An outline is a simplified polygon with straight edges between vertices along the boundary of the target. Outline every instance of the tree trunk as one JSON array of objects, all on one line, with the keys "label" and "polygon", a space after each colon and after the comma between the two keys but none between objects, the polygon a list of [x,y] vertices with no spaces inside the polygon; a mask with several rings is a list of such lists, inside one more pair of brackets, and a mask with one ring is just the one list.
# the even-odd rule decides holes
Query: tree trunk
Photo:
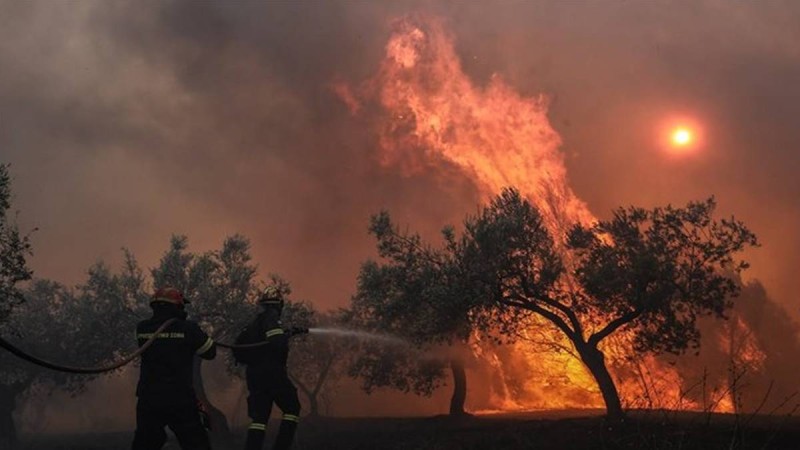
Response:
[{"label": "tree trunk", "polygon": [[315,418],[319,417],[319,407],[318,405],[317,394],[307,395],[309,402],[309,415],[311,418]]},{"label": "tree trunk", "polygon": [[15,389],[5,384],[0,384],[0,448],[15,448],[18,442],[15,425],[13,419],[13,415],[16,405],[16,397],[17,393]]},{"label": "tree trunk", "polygon": [[333,367],[335,360],[335,355],[331,353],[325,365],[322,369],[312,390],[308,388],[308,386],[301,382],[298,378],[290,376],[293,381],[307,397],[309,404],[309,416],[313,418],[319,417],[319,403],[318,398],[332,367]]},{"label": "tree trunk", "polygon": [[293,382],[298,387],[300,392],[307,398],[309,405],[309,417],[315,418],[319,417],[318,398],[317,400],[318,391],[312,391],[303,383],[298,379],[290,374],[290,378]]},{"label": "tree trunk", "polygon": [[741,375],[737,360],[736,358],[738,353],[737,345],[735,343],[736,338],[735,331],[736,328],[735,321],[729,321],[728,325],[729,327],[729,359],[728,380],[730,395],[733,407],[733,411],[736,415],[740,413],[739,403],[740,405],[738,386]]},{"label": "tree trunk", "polygon": [[607,419],[613,423],[623,422],[624,416],[618,391],[614,381],[609,372],[606,366],[603,353],[596,348],[584,345],[583,347],[578,349],[580,355],[583,362],[592,374],[596,381],[603,397],[607,411]]},{"label": "tree trunk", "polygon": [[221,439],[229,440],[231,434],[227,419],[224,413],[213,405],[208,398],[204,386],[202,375],[202,359],[195,357],[193,367],[193,382],[198,401],[204,406],[209,416],[212,437],[217,436]]},{"label": "tree trunk", "polygon": [[465,415],[465,403],[467,392],[467,385],[466,374],[463,360],[459,358],[453,358],[450,362],[454,385],[453,394],[451,398],[449,415],[454,416]]}]

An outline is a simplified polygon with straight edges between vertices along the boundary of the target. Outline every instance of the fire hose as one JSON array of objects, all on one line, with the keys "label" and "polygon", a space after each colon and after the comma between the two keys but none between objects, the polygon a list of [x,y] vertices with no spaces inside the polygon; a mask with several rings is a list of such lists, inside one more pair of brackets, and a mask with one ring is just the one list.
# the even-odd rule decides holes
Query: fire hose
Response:
[{"label": "fire hose", "polygon": [[[229,344],[221,342],[215,340],[215,344],[219,347],[233,350],[234,349],[239,349],[252,348],[262,346],[268,344],[268,341],[263,341],[254,343],[246,344]],[[289,337],[309,333],[309,329],[301,327],[293,327],[286,330]]]},{"label": "fire hose", "polygon": [[43,367],[62,372],[80,374],[97,374],[111,371],[126,365],[139,356],[150,347],[157,338],[157,336],[178,319],[170,319],[163,323],[145,343],[137,350],[119,361],[107,366],[93,367],[76,367],[58,364],[47,361],[29,354],[16,347],[0,336],[0,346],[16,356],[24,360]]},{"label": "fire hose", "polygon": [[[92,367],[77,367],[64,365],[47,361],[32,355],[20,349],[0,336],[0,346],[19,358],[39,366],[53,370],[62,372],[78,374],[98,374],[111,371],[121,367],[129,363],[142,354],[154,343],[160,333],[167,329],[167,328],[178,319],[170,319],[163,323],[141,347],[129,355],[114,363],[106,366]],[[247,348],[259,347],[268,344],[268,341],[246,344],[228,344],[221,342],[214,342],[217,346],[228,349]],[[295,328],[290,331],[290,335],[301,334],[308,333],[308,329],[302,328]]]}]

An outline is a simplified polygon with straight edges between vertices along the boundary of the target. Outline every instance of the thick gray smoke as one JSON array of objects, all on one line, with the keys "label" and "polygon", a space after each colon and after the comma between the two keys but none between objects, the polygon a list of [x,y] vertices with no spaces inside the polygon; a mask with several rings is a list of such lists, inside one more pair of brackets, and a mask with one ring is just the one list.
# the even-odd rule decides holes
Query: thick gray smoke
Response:
[{"label": "thick gray smoke", "polygon": [[[378,163],[376,134],[368,118],[352,116],[331,88],[335,82],[356,85],[374,74],[382,56],[392,18],[418,10],[441,17],[453,36],[466,72],[481,86],[496,72],[524,96],[546,93],[552,97],[551,121],[563,139],[569,177],[577,194],[600,218],[617,205],[679,204],[716,194],[723,214],[734,213],[757,233],[764,246],[751,254],[752,275],[762,280],[771,297],[797,317],[797,268],[800,264],[800,180],[800,135],[795,122],[800,113],[800,3],[790,1],[749,4],[712,0],[692,2],[501,2],[274,2],[239,4],[200,2],[0,2],[0,161],[10,162],[21,226],[41,228],[33,235],[35,275],[72,284],[83,279],[85,269],[97,259],[119,263],[121,245],[130,248],[145,266],[153,266],[174,232],[188,235],[193,252],[219,247],[225,236],[238,232],[250,237],[263,274],[274,270],[290,280],[298,297],[310,299],[322,308],[345,305],[354,287],[358,264],[374,251],[366,230],[369,215],[387,207],[398,220],[429,236],[474,210],[478,197],[473,183],[453,167],[433,167],[408,177]],[[656,141],[659,122],[672,114],[690,114],[704,125],[707,147],[695,156],[678,160],[665,157]]]},{"label": "thick gray smoke", "polygon": [[[16,201],[24,224],[36,226],[34,267],[40,276],[76,282],[86,267],[99,258],[118,262],[120,245],[128,246],[147,264],[153,264],[172,232],[186,233],[197,248],[217,247],[225,235],[239,231],[252,238],[263,269],[281,272],[294,283],[298,294],[324,304],[343,305],[351,292],[357,264],[372,248],[364,230],[368,215],[386,206],[401,220],[430,233],[474,209],[475,197],[469,181],[455,171],[437,170],[407,178],[376,164],[377,143],[368,123],[353,118],[330,88],[335,81],[357,83],[373,74],[381,58],[392,18],[418,10],[442,17],[453,35],[466,70],[480,84],[497,72],[524,95],[546,93],[554,97],[550,119],[564,139],[569,175],[579,196],[600,216],[619,204],[679,203],[716,193],[725,212],[735,212],[758,232],[765,246],[753,256],[754,272],[782,303],[796,305],[793,268],[799,265],[796,200],[799,134],[793,122],[800,108],[798,19],[800,6],[791,2],[751,5],[709,1],[678,7],[670,3],[578,5],[560,2],[510,2],[494,5],[471,2],[277,2],[243,5],[178,2],[85,2],[64,4],[3,2],[0,9],[0,147],[15,176]],[[706,126],[708,149],[693,160],[671,161],[657,150],[655,128],[660,118],[676,113],[690,113]]]}]

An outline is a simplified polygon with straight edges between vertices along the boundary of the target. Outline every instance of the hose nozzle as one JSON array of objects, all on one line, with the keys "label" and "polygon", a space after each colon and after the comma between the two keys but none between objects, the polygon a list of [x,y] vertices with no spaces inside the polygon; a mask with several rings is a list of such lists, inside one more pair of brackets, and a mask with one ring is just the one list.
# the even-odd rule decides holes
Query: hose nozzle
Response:
[{"label": "hose nozzle", "polygon": [[291,337],[304,334],[308,334],[309,332],[309,328],[301,327],[292,327],[287,330],[287,334]]}]

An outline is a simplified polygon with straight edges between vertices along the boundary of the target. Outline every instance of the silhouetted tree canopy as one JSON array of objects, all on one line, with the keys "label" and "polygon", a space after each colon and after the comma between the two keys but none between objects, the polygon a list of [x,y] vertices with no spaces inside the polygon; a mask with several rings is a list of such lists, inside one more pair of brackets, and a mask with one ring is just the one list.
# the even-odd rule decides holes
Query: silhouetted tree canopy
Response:
[{"label": "silhouetted tree canopy", "polygon": [[[310,334],[293,337],[290,342],[291,348],[288,365],[289,374],[308,403],[308,415],[319,416],[323,405],[319,404],[336,388],[336,383],[346,374],[347,364],[351,357],[351,352],[355,347],[351,340],[331,334]],[[311,303],[302,301],[288,301],[283,312],[283,320],[286,325],[310,328],[315,327],[335,327],[342,322],[341,313],[327,313],[318,311]]]},{"label": "silhouetted tree canopy", "polygon": [[484,289],[493,305],[500,309],[528,311],[547,319],[569,338],[581,359],[597,381],[611,418],[616,420],[623,415],[616,386],[607,369],[601,343],[609,335],[622,330],[633,334],[635,349],[640,352],[680,352],[699,345],[697,318],[704,315],[723,317],[740,288],[733,278],[748,266],[734,254],[758,243],[755,237],[741,222],[732,219],[713,220],[714,199],[690,203],[682,209],[670,206],[647,209],[632,207],[615,211],[612,218],[589,226],[577,224],[568,235],[565,255],[559,255],[553,239],[544,227],[539,212],[515,190],[507,189],[465,224],[466,231],[460,243],[462,262],[470,279]]},{"label": "silhouetted tree canopy", "polygon": [[256,277],[258,268],[252,261],[249,240],[242,235],[234,235],[225,239],[221,249],[198,254],[188,251],[188,239],[184,236],[172,236],[169,248],[163,255],[157,267],[151,270],[154,286],[172,286],[182,291],[190,303],[187,309],[192,320],[199,322],[202,328],[215,338],[231,342],[238,332],[237,327],[255,310],[254,301],[258,288]]},{"label": "silhouetted tree canopy", "polygon": [[[647,209],[633,207],[618,209],[609,220],[590,225],[576,224],[567,236],[551,236],[538,210],[515,189],[506,189],[475,215],[466,217],[463,234],[457,238],[451,228],[446,229],[444,250],[433,251],[415,235],[405,236],[392,227],[385,214],[373,219],[381,255],[389,260],[387,264],[367,263],[362,270],[354,309],[370,319],[376,328],[399,333],[414,343],[444,341],[469,327],[487,332],[495,332],[512,337],[532,314],[546,320],[565,336],[597,382],[612,420],[622,418],[622,408],[616,386],[607,368],[602,343],[608,336],[621,331],[631,334],[635,352],[680,353],[699,345],[698,317],[710,315],[723,318],[740,289],[735,279],[748,265],[735,257],[741,250],[758,244],[754,234],[736,219],[713,220],[714,199],[691,203],[681,208],[671,206]],[[377,381],[402,387],[406,380],[424,379],[411,372],[397,372],[391,362],[377,358],[361,373],[395,373]]]},{"label": "silhouetted tree canopy", "polygon": [[[187,308],[190,318],[196,321],[217,340],[232,343],[241,330],[256,317],[261,310],[256,301],[263,287],[268,284],[278,286],[287,298],[283,319],[285,326],[310,326],[326,320],[326,316],[314,309],[310,303],[293,301],[289,298],[291,291],[291,285],[277,274],[267,274],[267,281],[258,281],[258,268],[252,261],[249,239],[235,234],[224,241],[221,249],[200,254],[193,253],[188,250],[188,239],[184,236],[173,236],[169,248],[162,257],[158,266],[151,271],[156,286],[173,286],[182,290],[191,303]],[[319,395],[324,391],[325,385],[341,374],[339,357],[342,352],[332,344],[334,340],[328,336],[309,336],[290,340],[292,347],[290,369],[301,390],[308,398],[314,413],[318,412],[317,404]],[[225,360],[227,372],[209,372],[217,376],[212,380],[219,388],[230,383],[229,374],[243,379],[243,366],[237,366],[230,352],[224,352],[222,356]],[[222,412],[211,405],[202,382],[202,374],[198,365],[196,372],[196,389],[201,400],[207,403],[212,412],[212,419],[219,423],[217,428],[226,427],[227,420]]]},{"label": "silhouetted tree canopy", "polygon": [[375,332],[392,334],[408,342],[409,346],[387,345],[381,342],[364,342],[350,369],[350,374],[360,378],[364,389],[369,392],[378,387],[389,387],[422,395],[429,395],[446,381],[446,368],[450,368],[453,376],[454,394],[450,409],[452,414],[463,414],[466,394],[466,380],[463,357],[472,329],[468,306],[464,299],[473,296],[473,292],[465,291],[460,270],[455,261],[452,229],[447,228],[442,231],[447,245],[436,249],[423,243],[419,235],[402,233],[392,222],[387,211],[372,217],[370,231],[376,238],[380,261],[366,261],[359,272],[357,292],[352,300],[350,311],[350,325]]},{"label": "silhouetted tree canopy", "polygon": [[649,210],[634,207],[617,210],[611,220],[602,221],[591,227],[576,226],[569,237],[569,245],[579,259],[575,274],[584,294],[576,299],[587,309],[612,319],[589,337],[588,343],[594,345],[621,327],[627,326],[634,332],[636,349],[640,351],[679,353],[699,346],[699,334],[696,321],[699,316],[712,315],[721,318],[732,305],[732,300],[740,291],[737,275],[749,266],[746,262],[735,259],[734,255],[749,246],[757,245],[756,237],[740,222],[733,219],[712,220],[712,215],[716,205],[714,199],[691,203],[684,208],[666,207]]},{"label": "silhouetted tree canopy", "polygon": [[[143,308],[143,299],[147,296],[141,271],[131,255],[125,251],[125,263],[120,273],[114,274],[102,263],[95,264],[87,272],[87,281],[73,289],[56,282],[39,279],[35,280],[24,290],[25,302],[13,310],[7,323],[1,327],[3,336],[13,337],[26,351],[49,360],[76,366],[98,366],[113,362],[123,354],[134,351],[136,343],[131,334],[119,330],[133,330]],[[77,394],[97,375],[69,374],[43,368],[21,360],[4,351],[0,355],[0,420],[2,436],[10,436],[13,442],[16,435],[15,427],[11,418],[19,400],[27,395],[43,395],[55,389]]]},{"label": "silhouetted tree canopy", "polygon": [[[232,342],[238,331],[238,327],[254,308],[252,301],[256,291],[255,279],[257,268],[252,262],[249,240],[239,234],[225,239],[220,250],[196,254],[188,251],[188,239],[184,236],[172,236],[169,249],[163,254],[158,266],[152,269],[151,273],[155,287],[171,286],[181,290],[189,303],[187,310],[190,320],[196,321],[204,331],[216,339]],[[195,390],[199,399],[208,409],[212,425],[212,439],[227,439],[230,433],[227,419],[224,413],[212,404],[207,394],[200,359],[195,357],[194,378]],[[229,379],[216,379],[216,385],[229,384]],[[230,355],[227,351],[225,355],[230,365]]]},{"label": "silhouetted tree canopy", "polygon": [[4,322],[15,306],[20,304],[24,299],[24,295],[18,287],[18,283],[29,280],[33,274],[26,264],[26,258],[31,252],[31,246],[27,235],[21,235],[13,218],[13,213],[10,209],[12,196],[10,175],[7,164],[0,164],[0,323]]}]

